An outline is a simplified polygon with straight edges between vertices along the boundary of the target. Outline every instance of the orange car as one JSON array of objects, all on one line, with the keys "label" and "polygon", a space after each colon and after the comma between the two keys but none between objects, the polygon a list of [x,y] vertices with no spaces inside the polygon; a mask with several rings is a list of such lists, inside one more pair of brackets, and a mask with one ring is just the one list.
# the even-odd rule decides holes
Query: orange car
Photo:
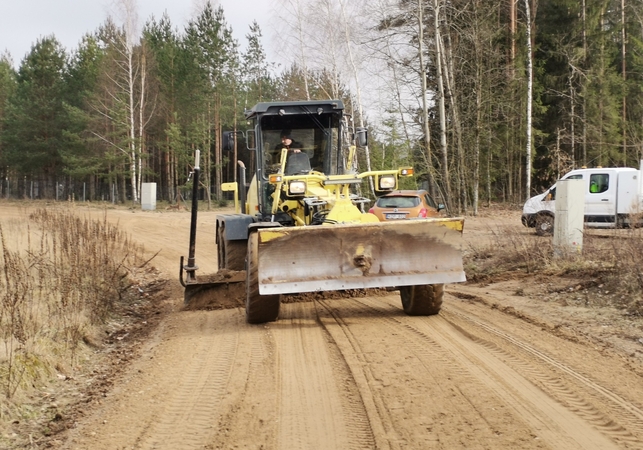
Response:
[{"label": "orange car", "polygon": [[397,190],[384,195],[378,198],[374,206],[368,211],[377,216],[380,221],[408,219],[411,218],[422,218],[440,216],[439,212],[446,208],[441,204],[436,204],[432,197],[424,190]]}]

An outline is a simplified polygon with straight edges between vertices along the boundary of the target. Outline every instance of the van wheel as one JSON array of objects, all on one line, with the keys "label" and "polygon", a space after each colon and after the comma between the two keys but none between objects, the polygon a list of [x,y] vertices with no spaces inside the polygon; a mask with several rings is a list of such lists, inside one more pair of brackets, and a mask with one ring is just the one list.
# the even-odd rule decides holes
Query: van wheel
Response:
[{"label": "van wheel", "polygon": [[554,217],[548,214],[538,214],[535,219],[535,224],[536,234],[540,236],[550,235],[553,234],[554,224]]},{"label": "van wheel", "polygon": [[258,324],[277,320],[280,307],[280,294],[268,295],[259,295],[258,265],[258,237],[257,233],[252,233],[249,237],[248,241],[246,265],[246,322],[252,324]]},{"label": "van wheel", "polygon": [[400,291],[401,299],[404,312],[408,315],[415,316],[426,316],[438,314],[441,308],[443,302],[444,288],[444,284],[435,284],[433,285],[401,286]]}]

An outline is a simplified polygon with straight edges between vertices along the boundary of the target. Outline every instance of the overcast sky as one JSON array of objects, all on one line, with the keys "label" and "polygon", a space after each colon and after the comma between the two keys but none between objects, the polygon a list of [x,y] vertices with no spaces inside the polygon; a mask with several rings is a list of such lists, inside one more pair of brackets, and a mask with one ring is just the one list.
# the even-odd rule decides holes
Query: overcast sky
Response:
[{"label": "overcast sky", "polygon": [[[112,0],[0,0],[0,53],[9,52],[16,67],[39,38],[53,34],[69,52],[77,47],[84,33],[96,31],[109,15],[115,16]],[[226,20],[233,30],[235,37],[244,49],[247,41],[245,37],[253,20],[257,21],[262,29],[263,43],[270,60],[274,60],[271,45],[272,36],[271,21],[273,0],[216,0],[212,3],[222,5]],[[196,8],[194,4],[202,4],[204,0],[137,0],[140,26],[153,15],[158,20],[166,10],[174,27],[182,31]]]}]

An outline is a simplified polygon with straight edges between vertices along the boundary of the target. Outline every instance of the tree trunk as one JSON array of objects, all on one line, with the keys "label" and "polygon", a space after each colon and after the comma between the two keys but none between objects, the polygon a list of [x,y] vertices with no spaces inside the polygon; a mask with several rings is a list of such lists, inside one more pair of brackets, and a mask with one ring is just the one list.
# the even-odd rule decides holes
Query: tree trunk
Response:
[{"label": "tree trunk", "polygon": [[[453,133],[455,138],[456,152],[458,160],[457,174],[458,187],[459,211],[464,213],[468,212],[467,192],[465,155],[462,140],[462,133],[459,102],[455,84],[452,51],[446,52],[443,40],[441,39],[435,43],[440,49],[444,70],[444,80],[446,84],[446,90],[451,108],[453,127]],[[449,42],[448,48],[453,49],[448,33],[446,38]]]},{"label": "tree trunk", "polygon": [[[345,9],[344,1],[339,1],[342,12],[342,19],[344,30],[345,42],[349,57],[353,77],[355,81],[357,98],[358,116],[359,126],[363,128],[365,127],[364,117],[361,97],[361,86],[359,74],[352,49],[350,31],[346,14]],[[367,171],[371,172],[371,159],[368,144],[365,148],[365,152]],[[373,196],[375,196],[375,193],[373,181],[373,177],[369,177],[370,188]]]},{"label": "tree trunk", "polygon": [[138,192],[141,192],[143,179],[143,168],[144,160],[143,156],[145,152],[145,132],[144,134],[145,127],[145,120],[144,115],[146,99],[145,94],[146,96],[146,61],[145,50],[143,47],[141,58],[140,90],[139,105],[139,112],[138,143],[139,147],[138,164]]},{"label": "tree trunk", "polygon": [[532,103],[533,81],[533,60],[532,49],[531,16],[529,0],[524,0],[526,19],[527,70],[527,91],[526,98],[527,102],[526,113],[526,148],[525,181],[525,199],[528,200],[531,193],[532,150]]},{"label": "tree trunk", "polygon": [[622,59],[621,63],[622,67],[623,93],[622,104],[622,134],[623,166],[627,168],[627,92],[627,87],[626,83],[627,79],[626,50],[626,33],[625,10],[625,0],[621,0],[621,55]]},{"label": "tree trunk", "polygon": [[427,161],[427,169],[429,193],[435,198],[433,179],[433,164],[431,152],[431,137],[429,123],[427,94],[428,96],[426,65],[424,59],[424,34],[423,9],[422,0],[418,0],[418,49],[420,65],[421,91],[423,114],[422,113],[423,130],[425,150]]},{"label": "tree trunk", "polygon": [[451,201],[451,193],[448,154],[448,147],[446,135],[446,119],[444,79],[442,61],[441,47],[440,43],[442,38],[440,32],[439,19],[440,9],[439,0],[433,0],[434,9],[435,47],[436,55],[435,59],[437,71],[438,93],[438,103],[440,126],[440,146],[442,158],[442,173],[445,202],[448,208],[452,208]]},{"label": "tree trunk", "polygon": [[222,143],[221,135],[222,131],[221,114],[221,95],[217,93],[215,103],[214,117],[215,127],[215,175],[214,186],[215,196],[218,201],[222,196],[221,186],[222,180],[222,160],[221,141]]}]

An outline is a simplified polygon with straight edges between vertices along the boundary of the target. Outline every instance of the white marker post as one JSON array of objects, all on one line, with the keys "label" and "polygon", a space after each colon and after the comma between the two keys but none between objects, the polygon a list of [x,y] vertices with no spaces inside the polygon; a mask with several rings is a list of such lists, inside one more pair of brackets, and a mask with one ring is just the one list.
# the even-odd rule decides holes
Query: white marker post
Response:
[{"label": "white marker post", "polygon": [[567,179],[565,180],[559,180],[556,185],[555,219],[554,224],[554,233],[553,237],[554,255],[560,257],[582,252],[585,203],[585,187],[586,183],[581,179]]}]

